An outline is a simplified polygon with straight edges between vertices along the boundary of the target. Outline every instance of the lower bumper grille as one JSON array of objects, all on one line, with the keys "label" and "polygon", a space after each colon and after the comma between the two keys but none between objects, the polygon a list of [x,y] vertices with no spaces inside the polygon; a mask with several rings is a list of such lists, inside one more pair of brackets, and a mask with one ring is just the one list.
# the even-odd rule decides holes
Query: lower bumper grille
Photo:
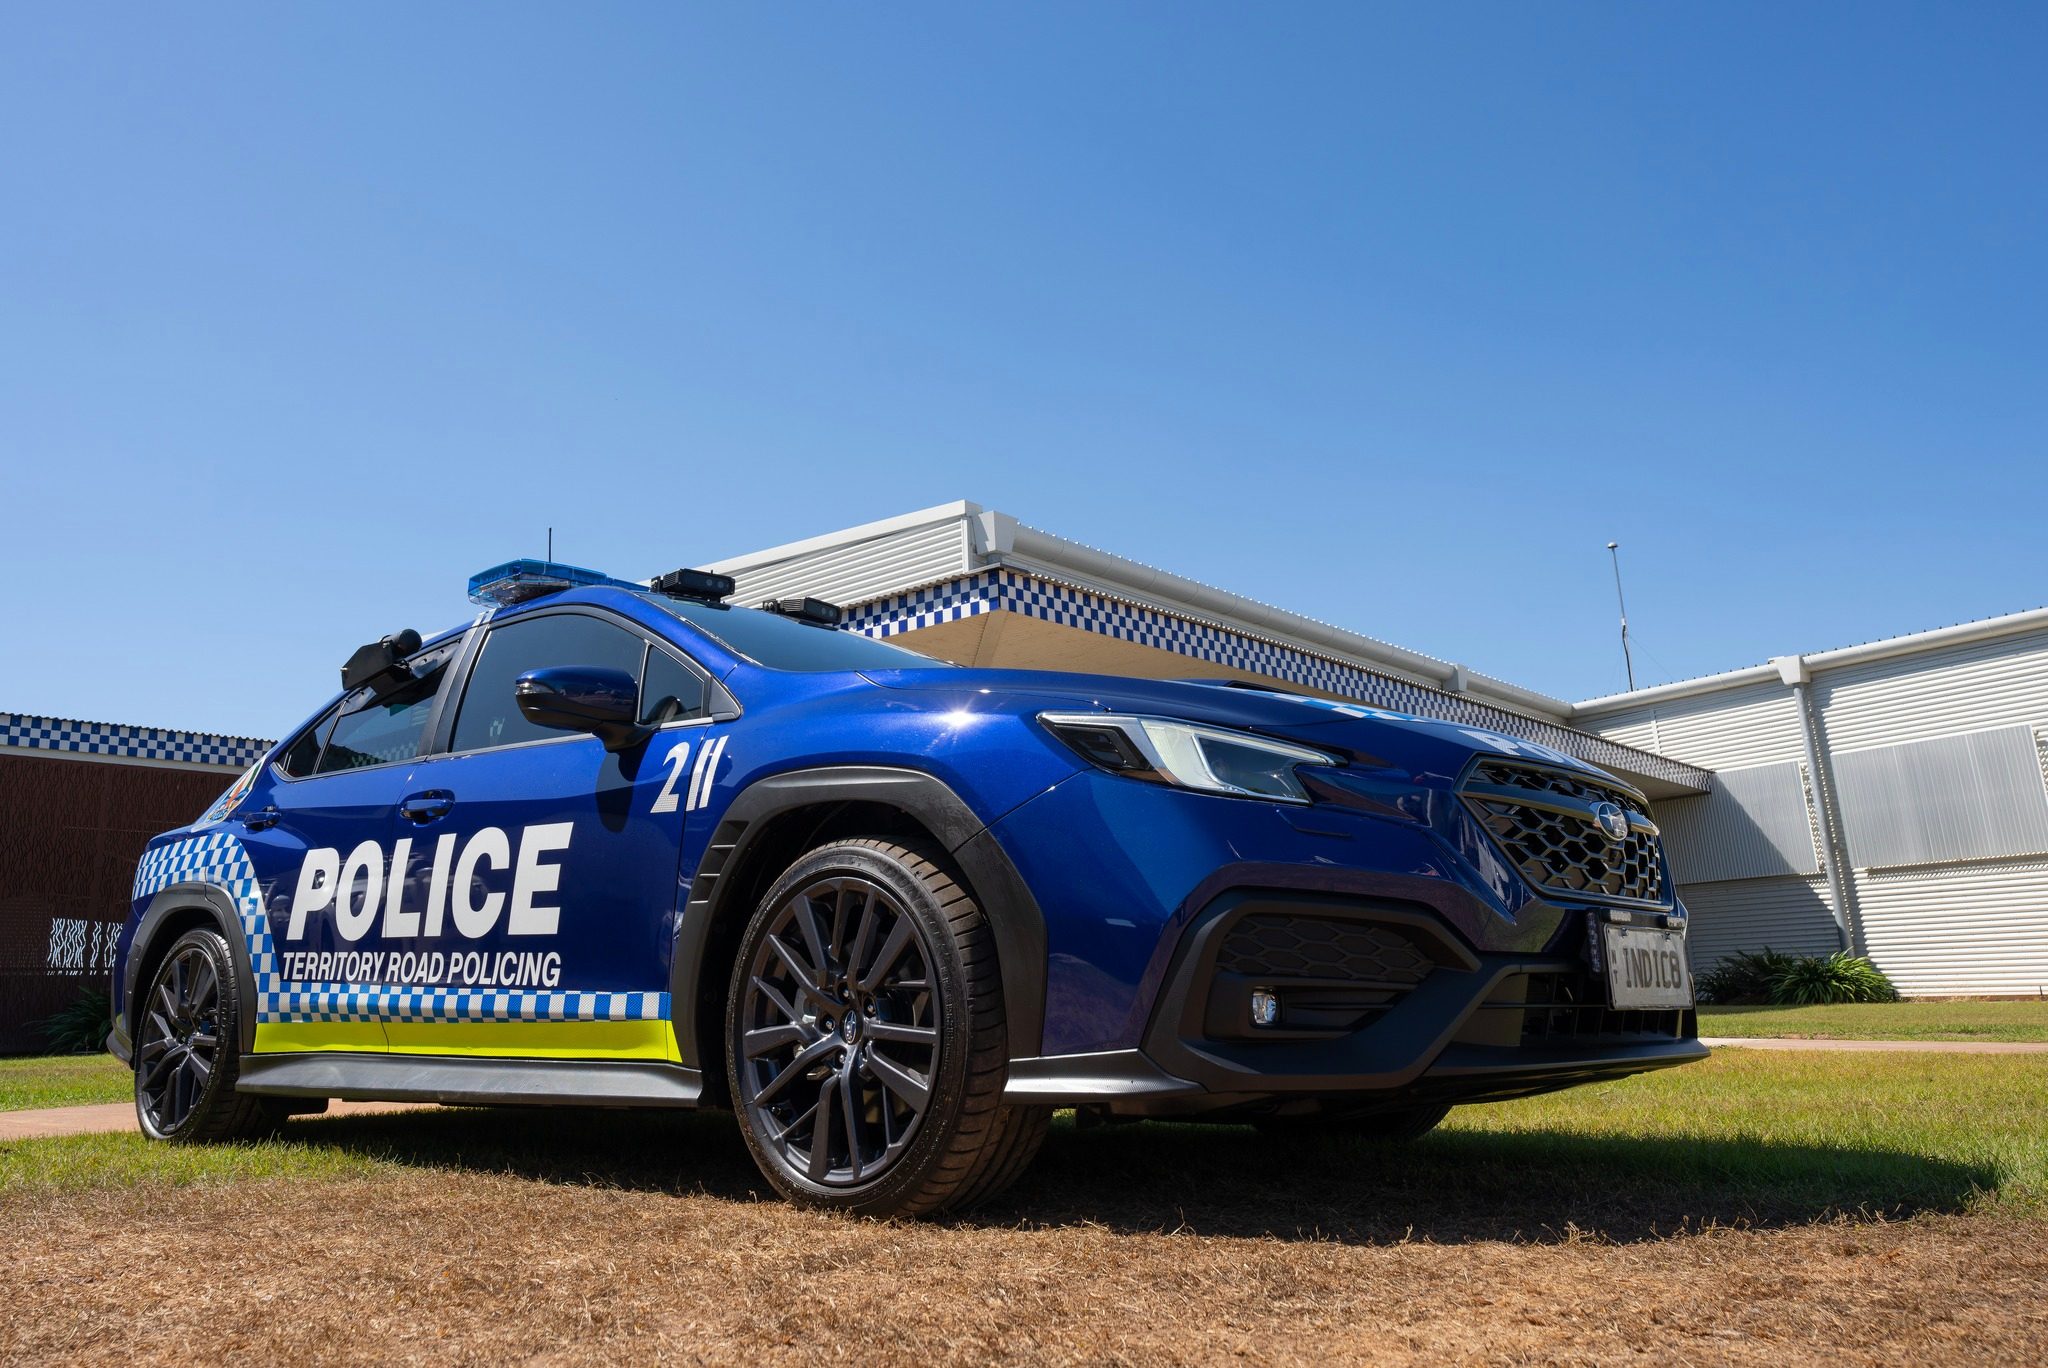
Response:
[{"label": "lower bumper grille", "polygon": [[1526,975],[1521,1038],[1524,1045],[1653,1039],[1678,1039],[1692,1033],[1692,1013],[1685,1009],[1615,1009],[1607,1005],[1604,983],[1590,975],[1555,973]]},{"label": "lower bumper grille", "polygon": [[[1436,968],[1435,961],[1401,928],[1362,921],[1286,913],[1254,913],[1230,927],[1217,952],[1206,1017],[1207,1032],[1213,1037],[1270,1039],[1285,1032],[1342,1033],[1369,1026],[1397,1005]],[[1278,1019],[1254,1029],[1250,1024],[1248,1001],[1255,990],[1273,994],[1278,1003]]]},{"label": "lower bumper grille", "polygon": [[1335,980],[1411,988],[1428,974],[1433,964],[1405,934],[1393,928],[1352,921],[1281,914],[1257,914],[1244,917],[1230,931],[1218,955],[1217,969],[1257,977]]}]

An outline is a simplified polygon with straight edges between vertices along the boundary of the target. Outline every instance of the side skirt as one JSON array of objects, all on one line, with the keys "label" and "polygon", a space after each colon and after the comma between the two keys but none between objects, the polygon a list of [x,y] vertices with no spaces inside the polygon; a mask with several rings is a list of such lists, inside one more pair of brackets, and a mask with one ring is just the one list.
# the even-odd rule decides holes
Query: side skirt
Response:
[{"label": "side skirt", "polygon": [[417,1101],[450,1104],[510,1104],[689,1108],[698,1105],[703,1086],[700,1071],[667,1062],[474,1058],[324,1052],[302,1054],[241,1056],[237,1088],[255,1094],[359,1100]]}]

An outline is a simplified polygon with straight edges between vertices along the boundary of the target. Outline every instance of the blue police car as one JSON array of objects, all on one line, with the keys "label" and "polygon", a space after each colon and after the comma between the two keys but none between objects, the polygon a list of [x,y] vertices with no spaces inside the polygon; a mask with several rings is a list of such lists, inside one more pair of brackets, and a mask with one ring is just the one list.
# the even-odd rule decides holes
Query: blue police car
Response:
[{"label": "blue police car", "polygon": [[1499,734],[1251,686],[958,668],[837,627],[839,610],[811,599],[738,607],[730,579],[684,569],[642,584],[543,562],[512,562],[475,578],[476,621],[426,640],[408,631],[356,650],[342,670],[342,690],[189,826],[154,838],[140,863],[115,971],[115,1052],[134,1065],[138,1121],[149,1136],[180,1142],[258,1134],[332,1099],[730,1108],[765,1176],[789,1198],[866,1213],[922,1213],[970,1205],[1014,1180],[1041,1144],[1052,1109],[1417,1137],[1455,1104],[1518,1096],[1700,1059],[1679,905],[1642,795],[1569,756]]}]

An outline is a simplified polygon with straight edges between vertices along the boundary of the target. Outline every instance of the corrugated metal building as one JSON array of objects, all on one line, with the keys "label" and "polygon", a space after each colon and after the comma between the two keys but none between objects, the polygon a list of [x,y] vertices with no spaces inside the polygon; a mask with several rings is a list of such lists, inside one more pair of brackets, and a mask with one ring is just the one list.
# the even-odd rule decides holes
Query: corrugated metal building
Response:
[{"label": "corrugated metal building", "polygon": [[1574,726],[1716,771],[1711,793],[1659,804],[1674,870],[1694,918],[1694,960],[1701,966],[1735,949],[1828,950],[1845,945],[1870,956],[1912,995],[2033,995],[2048,987],[2048,611],[2036,611],[1821,653],[1578,704],[1569,715]]},{"label": "corrugated metal building", "polygon": [[1489,728],[1581,756],[1629,779],[1653,798],[1704,794],[1712,778],[1707,769],[1566,725],[1570,703],[1034,529],[1007,515],[961,501],[730,559],[704,568],[734,576],[737,602],[752,604],[782,596],[808,594],[848,608],[848,626],[957,663],[981,666],[1079,671],[1157,678],[1230,677],[1270,681],[1313,693]]},{"label": "corrugated metal building", "polygon": [[1653,798],[1693,922],[1693,959],[1700,968],[1739,948],[1825,953],[1845,945],[1871,955],[1909,995],[2035,994],[2048,977],[2048,609],[1574,704],[1066,540],[962,501],[750,554],[709,567],[736,576],[742,603],[803,592],[848,606],[851,626],[960,663],[1170,677],[1248,675],[1323,694],[1500,730],[1574,753],[1630,779]]}]

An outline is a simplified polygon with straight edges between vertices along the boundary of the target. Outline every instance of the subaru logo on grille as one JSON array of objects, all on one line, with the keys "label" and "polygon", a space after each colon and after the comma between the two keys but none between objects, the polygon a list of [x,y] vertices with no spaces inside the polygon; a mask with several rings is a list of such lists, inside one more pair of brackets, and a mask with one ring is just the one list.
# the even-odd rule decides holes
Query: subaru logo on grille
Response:
[{"label": "subaru logo on grille", "polygon": [[1629,831],[1629,822],[1626,814],[1620,806],[1611,802],[1600,802],[1592,810],[1592,815],[1603,832],[1611,841],[1620,842],[1626,839]]}]

